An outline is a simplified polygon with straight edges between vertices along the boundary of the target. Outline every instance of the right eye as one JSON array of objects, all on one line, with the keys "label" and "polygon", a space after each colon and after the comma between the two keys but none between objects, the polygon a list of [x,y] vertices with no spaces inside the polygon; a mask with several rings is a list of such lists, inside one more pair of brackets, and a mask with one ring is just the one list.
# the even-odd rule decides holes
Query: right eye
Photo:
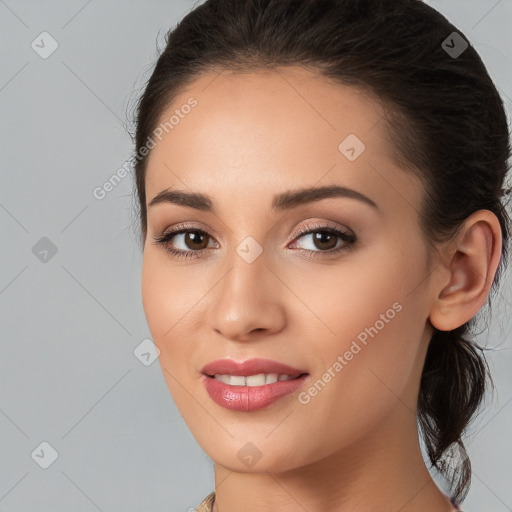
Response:
[{"label": "right eye", "polygon": [[[204,240],[210,236],[203,230],[182,225],[154,237],[154,243],[161,246],[174,257],[182,258],[199,257],[207,248],[204,244]],[[177,249],[171,246],[171,241],[179,237],[181,238],[182,245],[185,244],[185,249]],[[187,250],[187,245],[193,250]]]}]

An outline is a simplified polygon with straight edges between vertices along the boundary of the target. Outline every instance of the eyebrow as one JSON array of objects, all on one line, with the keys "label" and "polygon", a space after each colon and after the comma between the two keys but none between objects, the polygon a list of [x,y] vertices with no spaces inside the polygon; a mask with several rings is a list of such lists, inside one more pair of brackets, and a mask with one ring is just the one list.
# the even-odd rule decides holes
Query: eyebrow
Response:
[{"label": "eyebrow", "polygon": [[[355,199],[378,210],[377,204],[371,199],[359,192],[350,188],[337,185],[312,188],[305,188],[285,191],[274,196],[271,209],[273,213],[291,209],[309,203],[327,198],[335,198],[335,197]],[[177,190],[166,189],[158,193],[148,204],[148,208],[161,203],[170,203],[209,212],[216,213],[212,200],[208,195],[200,193]]]}]

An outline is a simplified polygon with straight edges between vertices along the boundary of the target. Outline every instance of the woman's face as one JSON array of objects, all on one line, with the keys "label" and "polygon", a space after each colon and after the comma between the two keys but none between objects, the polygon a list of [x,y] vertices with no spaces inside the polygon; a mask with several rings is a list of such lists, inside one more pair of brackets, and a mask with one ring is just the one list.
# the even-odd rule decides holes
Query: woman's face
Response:
[{"label": "woman's face", "polygon": [[[421,370],[432,328],[429,322],[429,270],[426,247],[420,235],[418,212],[423,189],[412,173],[394,166],[384,135],[383,107],[358,90],[335,84],[304,68],[292,67],[271,71],[240,74],[204,74],[179,95],[162,117],[167,129],[160,129],[148,162],[146,184],[148,231],[144,249],[142,280],[143,306],[165,378],[176,405],[199,444],[216,463],[238,472],[286,471],[359,446],[370,449],[401,429],[415,428],[415,408]],[[205,365],[221,358],[241,362],[256,358],[287,364],[305,375],[294,381],[264,384],[260,376],[249,380],[250,386],[240,386],[245,380],[233,379],[232,385],[202,374]],[[305,195],[298,201],[290,200],[297,191],[340,186],[341,194]],[[187,231],[156,245],[155,238],[185,223]],[[162,195],[163,191],[208,196],[206,202],[191,201],[180,196]],[[248,374],[286,372],[270,366],[241,370]],[[206,373],[232,374],[229,368],[211,368]],[[173,256],[166,249],[181,251],[184,257]]]}]

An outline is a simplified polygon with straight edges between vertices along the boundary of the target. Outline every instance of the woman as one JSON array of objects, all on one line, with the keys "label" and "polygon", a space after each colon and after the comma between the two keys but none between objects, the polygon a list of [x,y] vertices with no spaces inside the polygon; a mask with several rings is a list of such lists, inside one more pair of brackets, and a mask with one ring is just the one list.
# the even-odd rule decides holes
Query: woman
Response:
[{"label": "woman", "polygon": [[[179,411],[199,444],[214,462],[215,489],[197,509],[201,511],[359,511],[455,511],[467,493],[472,472],[462,439],[490,381],[482,351],[471,339],[471,329],[506,263],[510,221],[503,203],[511,144],[503,104],[479,56],[461,33],[434,9],[417,0],[208,0],[191,11],[172,32],[138,103],[136,141],[136,187],[143,247],[142,300],[165,378]],[[421,442],[429,464],[447,478],[449,496],[434,482],[422,456]]]}]

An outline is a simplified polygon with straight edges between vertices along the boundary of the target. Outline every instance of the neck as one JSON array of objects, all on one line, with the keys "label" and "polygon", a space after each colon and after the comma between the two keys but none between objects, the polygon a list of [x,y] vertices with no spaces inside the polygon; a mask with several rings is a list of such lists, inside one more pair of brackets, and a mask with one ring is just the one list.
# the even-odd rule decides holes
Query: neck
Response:
[{"label": "neck", "polygon": [[282,473],[236,473],[215,463],[215,483],[216,497],[213,512],[276,510],[282,512],[323,512],[327,510],[338,512],[398,510],[402,512],[450,512],[455,510],[446,497],[437,487],[423,461],[417,435],[416,414],[398,400],[396,409],[375,432],[365,433],[359,441],[311,464]]}]

